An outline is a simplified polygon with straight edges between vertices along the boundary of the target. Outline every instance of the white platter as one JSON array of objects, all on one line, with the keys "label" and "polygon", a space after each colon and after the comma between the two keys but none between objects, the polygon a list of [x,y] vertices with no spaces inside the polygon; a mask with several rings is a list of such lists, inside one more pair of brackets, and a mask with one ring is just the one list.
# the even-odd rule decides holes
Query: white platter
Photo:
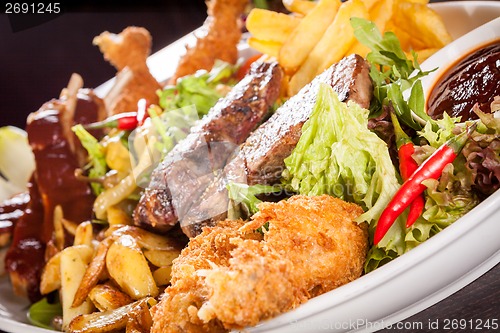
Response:
[{"label": "white platter", "polygon": [[[353,282],[311,300],[297,309],[245,331],[250,332],[273,332],[278,333],[301,332],[321,332],[326,330],[336,332],[372,332],[414,315],[459,290],[479,277],[500,262],[500,244],[496,236],[500,234],[500,192],[499,190],[465,216],[431,239],[403,256],[364,276]],[[457,38],[478,27],[500,16],[500,2],[480,1],[455,2],[441,3],[431,5],[443,18],[453,37]],[[7,278],[3,277],[0,281],[0,329],[7,332],[40,333],[54,332],[28,325],[26,317],[27,302],[13,294]],[[185,44],[193,40],[193,36],[189,35],[151,56],[148,63],[157,79],[163,81],[173,73],[173,67],[165,69],[164,63],[176,63],[175,59],[183,52]],[[100,91],[105,91],[109,87],[108,83],[100,87]],[[250,52],[243,47],[241,52]]]}]

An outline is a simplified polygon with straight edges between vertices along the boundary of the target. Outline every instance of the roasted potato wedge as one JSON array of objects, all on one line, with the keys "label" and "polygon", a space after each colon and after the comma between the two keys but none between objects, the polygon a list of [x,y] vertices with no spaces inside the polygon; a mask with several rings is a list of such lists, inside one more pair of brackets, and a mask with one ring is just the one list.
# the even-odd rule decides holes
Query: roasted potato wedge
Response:
[{"label": "roasted potato wedge", "polygon": [[[60,269],[61,281],[60,296],[62,305],[63,315],[62,325],[64,330],[67,328],[72,319],[82,314],[89,314],[95,309],[90,301],[85,299],[83,303],[76,307],[72,307],[74,297],[91,259],[88,255],[88,251],[89,247],[85,246],[72,246],[62,250],[60,257]],[[94,249],[90,249],[92,254]]]},{"label": "roasted potato wedge", "polygon": [[108,284],[101,284],[96,286],[90,291],[89,296],[90,299],[99,311],[105,311],[112,310],[116,309],[133,302],[132,298],[115,287]]},{"label": "roasted potato wedge", "polygon": [[144,303],[148,308],[157,303],[152,297],[147,297],[117,309],[101,312],[96,312],[89,314],[79,315],[72,320],[68,327],[68,331],[71,333],[95,333],[116,332],[125,329],[130,315],[138,305]]},{"label": "roasted potato wedge", "polygon": [[110,276],[120,287],[126,293],[135,300],[150,296],[154,297],[158,295],[159,291],[151,272],[149,265],[141,250],[137,241],[131,235],[122,235],[112,243],[108,250],[106,257],[106,266]]},{"label": "roasted potato wedge", "polygon": [[75,295],[72,305],[74,307],[76,307],[83,303],[89,294],[92,289],[96,286],[102,273],[106,267],[106,256],[109,249],[114,239],[108,237],[99,243],[98,248],[97,246],[96,254],[88,266],[83,276]]}]

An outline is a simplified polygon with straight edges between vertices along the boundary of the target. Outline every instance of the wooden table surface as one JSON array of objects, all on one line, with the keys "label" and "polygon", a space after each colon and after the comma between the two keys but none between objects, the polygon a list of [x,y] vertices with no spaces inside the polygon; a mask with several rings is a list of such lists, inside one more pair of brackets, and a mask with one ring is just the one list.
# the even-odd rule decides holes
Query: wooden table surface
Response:
[{"label": "wooden table surface", "polygon": [[[37,27],[18,32],[13,32],[5,15],[0,15],[0,97],[3,104],[0,116],[0,126],[11,124],[23,127],[27,115],[38,108],[42,103],[58,95],[61,88],[66,84],[71,72],[78,71],[84,78],[86,86],[95,86],[113,76],[115,71],[104,61],[96,48],[91,45],[92,37],[105,30],[118,32],[129,24],[146,26],[153,36],[153,51],[157,50],[189,32],[201,25],[206,15],[203,0],[169,2],[161,11],[123,12],[119,14],[90,8],[83,12],[65,15]],[[476,323],[489,320],[500,324],[500,264],[495,267],[475,281],[449,297],[402,322],[406,328],[395,327],[380,332],[472,332],[472,329],[463,330],[443,327],[446,322],[470,321]],[[441,327],[436,330],[430,323],[438,323]],[[492,332],[495,330],[483,328],[480,332]],[[23,75],[28,69],[31,77]],[[71,48],[62,48],[69,43]],[[50,80],[46,80],[49,69]]]}]

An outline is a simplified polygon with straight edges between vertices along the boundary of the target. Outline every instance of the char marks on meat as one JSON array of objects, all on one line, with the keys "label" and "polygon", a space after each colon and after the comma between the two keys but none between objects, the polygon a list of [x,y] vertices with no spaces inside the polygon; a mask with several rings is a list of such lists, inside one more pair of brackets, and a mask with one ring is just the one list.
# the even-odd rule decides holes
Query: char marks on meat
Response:
[{"label": "char marks on meat", "polygon": [[[246,140],[237,156],[226,165],[223,171],[219,176],[210,186],[202,197],[193,205],[189,215],[184,218],[181,222],[183,230],[190,238],[199,234],[204,226],[213,225],[217,221],[225,218],[227,214],[224,208],[228,208],[228,197],[226,184],[232,181],[251,185],[258,184],[274,184],[278,182],[285,167],[284,159],[289,156],[300,139],[302,126],[308,120],[316,101],[317,93],[320,83],[326,83],[332,86],[339,96],[340,101],[353,101],[365,108],[369,107],[372,91],[372,84],[369,74],[369,66],[363,58],[357,55],[351,55],[332,66],[307,85],[296,95],[292,97],[276,111],[270,119],[263,124]],[[207,216],[212,218],[203,220]]]},{"label": "char marks on meat", "polygon": [[153,171],[150,184],[146,189],[134,213],[134,221],[136,225],[160,232],[166,232],[176,224],[179,216],[183,216],[189,211],[190,206],[212,181],[214,175],[214,171],[222,168],[234,151],[264,119],[279,96],[282,77],[282,71],[276,62],[256,62],[252,66],[249,74],[232,89],[225,98],[220,99],[217,103],[199,123],[192,128],[190,134],[175,147]]}]

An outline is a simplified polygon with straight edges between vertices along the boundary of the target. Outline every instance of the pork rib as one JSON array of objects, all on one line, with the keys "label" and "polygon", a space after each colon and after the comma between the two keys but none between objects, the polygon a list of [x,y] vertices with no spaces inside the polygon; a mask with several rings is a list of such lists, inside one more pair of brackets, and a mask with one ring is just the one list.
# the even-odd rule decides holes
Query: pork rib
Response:
[{"label": "pork rib", "polygon": [[[309,84],[304,87],[298,94],[292,97],[276,111],[270,119],[263,124],[248,138],[235,158],[228,163],[218,177],[191,208],[188,215],[183,218],[181,225],[184,232],[188,237],[193,237],[199,234],[204,226],[212,226],[217,221],[225,218],[227,214],[224,208],[228,207],[228,197],[226,184],[231,181],[250,184],[266,184],[271,185],[278,182],[285,167],[284,162],[285,158],[289,156],[300,139],[302,126],[308,120],[316,102],[316,97],[320,83],[326,83],[333,87],[342,102],[351,100],[365,108],[369,107],[372,91],[372,84],[369,74],[369,66],[363,58],[357,55],[352,55],[342,59],[339,63],[335,64],[318,76]],[[207,216],[212,216],[208,219],[203,219]]]},{"label": "pork rib", "polygon": [[153,171],[150,183],[144,192],[134,213],[134,223],[139,226],[159,232],[166,232],[176,224],[179,218],[185,215],[189,211],[190,206],[213,180],[215,170],[220,170],[234,151],[264,119],[279,96],[283,74],[277,62],[255,62],[252,66],[248,75],[233,88],[225,98],[221,99],[197,125],[192,128],[190,134],[175,147]]}]

